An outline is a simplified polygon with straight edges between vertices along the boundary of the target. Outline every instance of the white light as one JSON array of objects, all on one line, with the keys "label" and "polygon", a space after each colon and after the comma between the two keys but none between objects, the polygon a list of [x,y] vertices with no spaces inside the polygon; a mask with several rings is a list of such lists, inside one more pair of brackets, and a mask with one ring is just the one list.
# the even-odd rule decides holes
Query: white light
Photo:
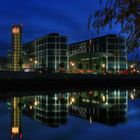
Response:
[{"label": "white light", "polygon": [[33,107],[30,105],[30,109],[31,111]]},{"label": "white light", "polygon": [[133,92],[136,92],[136,89],[133,89]]},{"label": "white light", "polygon": [[75,102],[75,98],[73,96],[71,99],[72,104],[73,103]]},{"label": "white light", "polygon": [[134,95],[132,93],[130,96],[133,101],[134,99]]},{"label": "white light", "polygon": [[18,134],[19,132],[19,128],[17,127],[12,127],[12,133],[14,134]]},{"label": "white light", "polygon": [[104,103],[107,105],[108,105],[108,102]]},{"label": "white light", "polygon": [[31,59],[30,57],[30,61],[33,61],[32,57]]},{"label": "white light", "polygon": [[75,66],[75,63],[74,62],[70,62],[71,67],[72,66]]},{"label": "white light", "polygon": [[24,69],[24,72],[30,72],[30,69]]},{"label": "white light", "polygon": [[57,100],[58,99],[56,95],[55,95],[54,99]]},{"label": "white light", "polygon": [[38,104],[37,100],[36,102],[35,100],[34,105],[37,106]]},{"label": "white light", "polygon": [[72,66],[75,66],[74,62],[73,64],[72,62]]},{"label": "white light", "polygon": [[36,59],[34,63],[37,64],[38,63]]},{"label": "white light", "polygon": [[135,66],[133,65],[129,66],[132,68]]},{"label": "white light", "polygon": [[104,103],[106,99],[104,95],[102,96],[102,100]]},{"label": "white light", "polygon": [[105,68],[105,64],[102,64],[102,67]]},{"label": "white light", "polygon": [[92,124],[92,116],[90,116],[90,124]]}]

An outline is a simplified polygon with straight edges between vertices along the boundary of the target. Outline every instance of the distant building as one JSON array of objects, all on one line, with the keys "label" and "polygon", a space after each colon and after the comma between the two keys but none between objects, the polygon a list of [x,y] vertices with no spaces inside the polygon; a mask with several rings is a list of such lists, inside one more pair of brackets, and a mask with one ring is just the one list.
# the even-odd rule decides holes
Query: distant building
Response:
[{"label": "distant building", "polygon": [[59,35],[58,33],[54,33],[47,35],[34,40],[34,41],[29,42],[24,44],[23,51],[24,68],[31,69],[45,69],[53,71],[55,71],[55,72],[59,70],[60,64],[64,64],[65,69],[67,69],[67,40],[66,36]]},{"label": "distant building", "polygon": [[7,52],[7,69],[8,71],[12,71],[12,50],[10,48]]},{"label": "distant building", "polygon": [[6,57],[0,57],[0,71],[6,71],[8,67],[8,62]]},{"label": "distant building", "polygon": [[69,58],[69,64],[70,70],[75,71],[79,69],[86,70],[93,70],[94,72],[101,73],[106,72],[111,73],[115,73],[128,69],[127,62],[127,51],[125,39],[119,36],[113,34],[109,34],[109,35],[99,37],[88,40],[83,41],[75,43],[69,45],[69,50],[68,54]]},{"label": "distant building", "polygon": [[22,63],[21,61],[22,61],[21,55],[22,53],[22,25],[12,25],[12,66],[13,64],[12,69],[14,71],[20,71]]}]

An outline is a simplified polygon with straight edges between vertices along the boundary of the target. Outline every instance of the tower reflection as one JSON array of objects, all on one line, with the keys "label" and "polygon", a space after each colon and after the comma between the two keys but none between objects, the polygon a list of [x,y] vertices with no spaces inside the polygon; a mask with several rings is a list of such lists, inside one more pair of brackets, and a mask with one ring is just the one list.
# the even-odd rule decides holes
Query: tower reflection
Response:
[{"label": "tower reflection", "polygon": [[22,138],[21,123],[21,111],[22,113],[21,106],[21,99],[18,97],[14,97],[11,102],[11,138],[13,139],[17,137],[19,137],[21,140]]}]

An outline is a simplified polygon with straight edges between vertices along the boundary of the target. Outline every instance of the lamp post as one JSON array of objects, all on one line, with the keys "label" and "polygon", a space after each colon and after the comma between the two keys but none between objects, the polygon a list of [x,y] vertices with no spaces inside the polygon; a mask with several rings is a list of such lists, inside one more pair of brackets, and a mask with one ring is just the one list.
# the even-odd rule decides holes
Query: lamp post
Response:
[{"label": "lamp post", "polygon": [[29,61],[30,69],[36,68],[33,66],[38,64],[38,61],[33,59],[34,58],[29,58]]},{"label": "lamp post", "polygon": [[37,64],[38,64],[37,60],[35,60],[34,63]]},{"label": "lamp post", "polygon": [[75,63],[74,62],[70,62],[70,67],[72,70],[73,73],[75,68]]},{"label": "lamp post", "polygon": [[105,72],[106,68],[106,65],[104,64],[102,64],[102,73],[105,74],[106,70]]}]

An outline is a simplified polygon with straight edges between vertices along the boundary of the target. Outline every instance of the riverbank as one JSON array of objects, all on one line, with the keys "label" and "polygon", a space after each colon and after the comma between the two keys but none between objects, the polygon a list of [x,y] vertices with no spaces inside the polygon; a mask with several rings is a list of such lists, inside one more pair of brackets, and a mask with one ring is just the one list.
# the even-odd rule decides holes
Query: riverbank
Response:
[{"label": "riverbank", "polygon": [[103,75],[83,74],[74,74],[54,73],[37,73],[29,72],[31,73],[19,72],[0,72],[0,90],[24,90],[28,89],[33,90],[40,90],[45,89],[43,90],[54,89],[63,89],[82,88],[119,88],[140,87],[140,75]]}]

